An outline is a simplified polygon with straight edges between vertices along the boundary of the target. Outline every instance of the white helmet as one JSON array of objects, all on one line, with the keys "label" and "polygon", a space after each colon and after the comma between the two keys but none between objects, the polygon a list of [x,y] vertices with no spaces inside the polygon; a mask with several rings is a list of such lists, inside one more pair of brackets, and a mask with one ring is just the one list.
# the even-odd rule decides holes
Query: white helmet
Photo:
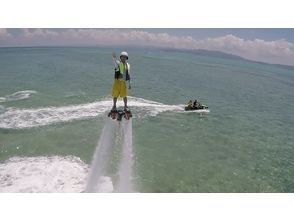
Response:
[{"label": "white helmet", "polygon": [[120,58],[122,56],[126,56],[128,60],[128,53],[124,51],[122,53],[121,51]]}]

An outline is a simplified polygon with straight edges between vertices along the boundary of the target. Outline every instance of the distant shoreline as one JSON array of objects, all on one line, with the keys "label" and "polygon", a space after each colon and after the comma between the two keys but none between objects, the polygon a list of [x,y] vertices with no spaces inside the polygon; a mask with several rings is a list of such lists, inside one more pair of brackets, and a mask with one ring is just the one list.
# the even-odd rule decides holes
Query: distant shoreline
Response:
[{"label": "distant shoreline", "polygon": [[173,48],[161,47],[163,48],[149,46],[151,47],[144,46],[140,47],[141,46],[124,45],[126,46],[116,45],[111,46],[109,45],[76,45],[51,45],[53,46],[43,45],[45,46],[39,45],[41,46],[15,46],[1,47],[0,45],[0,51],[1,49],[22,48],[28,49],[33,48],[31,49],[38,48],[92,48],[113,49],[123,48],[130,49],[142,49],[157,50],[169,52],[175,52],[188,53],[196,55],[204,55],[214,57],[239,60],[247,61],[259,64],[271,65],[272,66],[283,68],[289,70],[294,70],[294,66],[282,64],[274,63],[270,63],[258,61],[253,60],[245,58],[241,56],[214,50],[194,49],[181,49]]}]

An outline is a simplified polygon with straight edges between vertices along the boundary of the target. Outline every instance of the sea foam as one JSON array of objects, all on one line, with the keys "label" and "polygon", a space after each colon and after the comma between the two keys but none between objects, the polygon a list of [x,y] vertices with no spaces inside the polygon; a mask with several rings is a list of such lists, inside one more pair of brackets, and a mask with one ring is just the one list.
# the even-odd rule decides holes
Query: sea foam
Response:
[{"label": "sea foam", "polygon": [[89,166],[82,161],[78,157],[70,156],[63,157],[57,156],[52,156],[50,157],[13,157],[3,163],[0,163],[0,192],[81,192],[85,189],[86,178],[89,171]]},{"label": "sea foam", "polygon": [[22,91],[19,91],[9,95],[7,95],[4,97],[0,97],[0,102],[3,102],[16,101],[30,98],[31,95],[37,93],[36,91],[30,90],[26,90]]},{"label": "sea foam", "polygon": [[[29,128],[48,125],[57,123],[66,122],[104,116],[110,110],[112,106],[112,102],[111,98],[106,98],[105,100],[89,103],[77,105],[73,105],[60,107],[50,107],[27,109],[10,108],[6,110],[3,114],[0,114],[0,128],[11,129],[18,129]],[[134,114],[134,118],[143,118],[149,116],[155,116],[163,112],[169,111],[173,111],[178,112],[183,111],[183,107],[179,105],[166,105],[161,103],[134,97],[129,97],[128,104]]]}]

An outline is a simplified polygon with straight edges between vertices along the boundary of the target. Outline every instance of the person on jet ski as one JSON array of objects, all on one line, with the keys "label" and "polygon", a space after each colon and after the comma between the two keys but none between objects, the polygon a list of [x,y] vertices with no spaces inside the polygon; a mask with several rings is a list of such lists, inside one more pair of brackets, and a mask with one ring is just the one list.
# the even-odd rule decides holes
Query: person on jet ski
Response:
[{"label": "person on jet ski", "polygon": [[188,104],[187,102],[188,108],[192,108],[192,100],[189,100]]},{"label": "person on jet ski", "polygon": [[200,108],[201,105],[200,104],[196,98],[193,104],[193,108]]}]

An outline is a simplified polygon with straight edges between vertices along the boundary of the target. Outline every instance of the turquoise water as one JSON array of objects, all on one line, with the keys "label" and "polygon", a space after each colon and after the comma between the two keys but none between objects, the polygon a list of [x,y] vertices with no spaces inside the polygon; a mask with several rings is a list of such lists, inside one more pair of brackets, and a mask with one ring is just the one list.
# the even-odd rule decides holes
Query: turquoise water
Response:
[{"label": "turquoise water", "polygon": [[[182,52],[172,52],[150,49],[128,49],[133,77],[133,88],[129,91],[130,99],[130,106],[133,112],[133,180],[134,190],[138,192],[294,192],[294,163],[292,157],[294,153],[294,71],[280,67],[241,60],[233,60],[208,56],[195,55]],[[111,54],[114,49],[105,48],[0,48],[0,192],[80,192],[84,190],[92,158],[103,128],[107,120],[106,114],[112,105],[110,95],[113,77]],[[210,107],[210,112],[204,114],[183,112],[183,105],[187,100],[196,98]],[[121,49],[115,49],[118,54]],[[113,170],[111,178],[115,176]]]}]

